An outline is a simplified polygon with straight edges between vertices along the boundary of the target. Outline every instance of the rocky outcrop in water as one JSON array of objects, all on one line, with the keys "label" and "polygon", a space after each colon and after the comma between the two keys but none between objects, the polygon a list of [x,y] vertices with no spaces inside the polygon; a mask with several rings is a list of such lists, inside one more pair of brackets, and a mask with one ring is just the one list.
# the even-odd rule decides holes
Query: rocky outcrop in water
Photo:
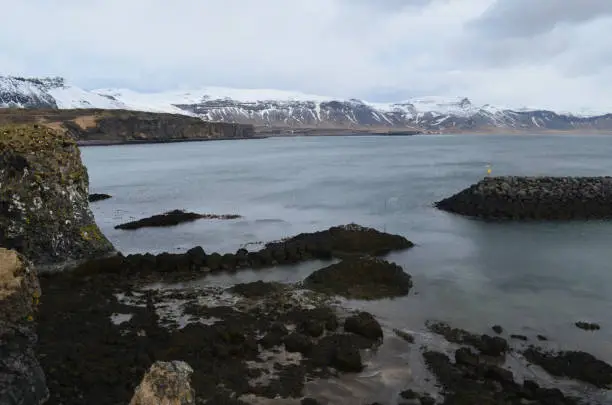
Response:
[{"label": "rocky outcrop in water", "polygon": [[411,276],[404,272],[402,268],[396,264],[379,259],[368,257],[345,260],[314,272],[304,280],[305,287],[324,293],[340,295],[347,298],[360,299],[376,299],[403,296],[408,294],[412,285]]},{"label": "rocky outcrop in water", "polygon": [[230,214],[216,215],[218,214],[201,214],[190,212],[186,212],[182,210],[173,210],[162,214],[154,215],[149,217],[134,221],[129,222],[115,226],[115,229],[134,230],[145,227],[162,227],[175,226],[182,223],[191,222],[200,219],[218,219],[225,220],[242,218],[240,215]]},{"label": "rocky outcrop in water", "polygon": [[130,405],[190,405],[195,404],[195,392],[191,387],[190,378],[193,371],[191,367],[186,363],[182,361],[165,362],[159,361],[154,363],[144,377],[141,383],[136,389]]},{"label": "rocky outcrop in water", "polygon": [[476,184],[446,199],[437,202],[436,206],[442,210],[485,219],[524,219],[547,220],[590,219],[607,219],[612,218],[612,177],[490,177],[482,180]]},{"label": "rocky outcrop in water", "polygon": [[76,262],[108,254],[115,250],[96,225],[88,204],[88,173],[81,160],[79,151],[74,141],[64,134],[36,124],[0,126],[0,246],[16,250],[26,255],[36,266],[39,272],[58,270]]},{"label": "rocky outcrop in water", "polygon": [[31,264],[15,251],[0,248],[0,403],[4,405],[43,404],[49,396],[44,373],[35,355],[35,348],[37,341],[35,330],[35,322],[38,302],[41,292],[37,276],[35,271]]}]

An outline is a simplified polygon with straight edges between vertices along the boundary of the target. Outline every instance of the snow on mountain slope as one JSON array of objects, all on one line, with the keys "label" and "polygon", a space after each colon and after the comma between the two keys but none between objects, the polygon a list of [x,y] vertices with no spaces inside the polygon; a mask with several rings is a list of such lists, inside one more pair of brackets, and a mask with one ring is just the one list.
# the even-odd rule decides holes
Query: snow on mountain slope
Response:
[{"label": "snow on mountain slope", "polygon": [[68,86],[63,86],[59,87],[53,87],[46,92],[54,98],[58,108],[63,109],[88,108],[115,109],[126,109],[130,108],[126,104],[108,97],[91,92],[86,91],[76,87]]},{"label": "snow on mountain slope", "polygon": [[0,107],[33,108],[58,108],[62,109],[75,108],[100,108],[111,109],[126,108],[126,105],[122,103],[104,96],[83,90],[77,87],[66,85],[62,78],[34,78],[8,77],[0,76]]},{"label": "snow on mountain slope", "polygon": [[30,79],[0,76],[0,107],[41,108],[82,108],[127,109],[143,111],[175,113],[199,117],[205,120],[251,124],[261,127],[290,129],[308,128],[375,129],[412,130],[416,129],[431,132],[476,131],[490,131],[494,129],[529,130],[574,130],[579,129],[612,130],[612,115],[587,116],[575,114],[562,114],[536,109],[511,109],[487,104],[477,107],[466,97],[421,97],[393,103],[370,103],[355,99],[342,99],[280,90],[260,89],[234,89],[218,87],[209,87],[186,91],[143,93],[127,89],[101,89],[89,91],[65,84],[62,78]]}]

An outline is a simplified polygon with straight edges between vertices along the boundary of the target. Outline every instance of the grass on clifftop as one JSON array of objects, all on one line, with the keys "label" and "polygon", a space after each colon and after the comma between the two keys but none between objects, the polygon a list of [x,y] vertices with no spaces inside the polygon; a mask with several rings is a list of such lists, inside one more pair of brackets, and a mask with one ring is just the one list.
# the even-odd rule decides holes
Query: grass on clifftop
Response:
[{"label": "grass on clifftop", "polygon": [[75,141],[66,134],[38,124],[8,124],[0,126],[0,149],[5,150],[9,149],[17,153],[47,153],[71,146],[76,146]]}]

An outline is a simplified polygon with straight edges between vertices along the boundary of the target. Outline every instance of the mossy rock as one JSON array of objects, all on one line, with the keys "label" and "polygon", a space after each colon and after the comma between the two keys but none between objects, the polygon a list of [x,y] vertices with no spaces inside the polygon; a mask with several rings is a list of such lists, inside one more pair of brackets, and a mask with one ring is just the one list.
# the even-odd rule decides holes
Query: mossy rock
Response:
[{"label": "mossy rock", "polygon": [[342,296],[347,298],[368,300],[402,296],[407,295],[412,285],[411,276],[403,271],[401,267],[396,264],[380,259],[369,257],[346,259],[345,260],[314,272],[304,280],[305,287],[323,293]]},{"label": "mossy rock", "polygon": [[113,246],[99,229],[89,208],[88,197],[89,180],[87,171],[81,160],[80,152],[74,140],[65,134],[40,125],[0,125],[0,246],[14,249],[24,254],[42,271],[61,270],[79,261],[106,255],[114,251]]}]

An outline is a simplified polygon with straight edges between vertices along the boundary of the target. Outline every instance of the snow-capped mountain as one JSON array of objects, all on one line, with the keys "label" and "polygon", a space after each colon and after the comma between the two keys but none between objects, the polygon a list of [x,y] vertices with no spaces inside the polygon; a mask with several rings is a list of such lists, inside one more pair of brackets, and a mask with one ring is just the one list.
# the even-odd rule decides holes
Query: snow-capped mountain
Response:
[{"label": "snow-capped mountain", "polygon": [[175,113],[199,117],[206,120],[250,124],[260,128],[288,130],[311,129],[352,129],[380,131],[391,130],[420,130],[432,132],[502,131],[507,130],[541,131],[550,130],[566,131],[571,130],[590,130],[603,131],[612,130],[612,114],[593,116],[539,110],[509,109],[488,105],[476,106],[467,98],[424,97],[412,99],[397,103],[371,103],[355,99],[344,99],[277,90],[255,89],[234,89],[210,87],[195,90],[152,93],[143,93],[125,89],[101,89],[88,91],[66,84],[62,78],[31,79],[12,77],[0,77],[0,107],[69,109],[74,108],[125,109],[142,111]]}]

